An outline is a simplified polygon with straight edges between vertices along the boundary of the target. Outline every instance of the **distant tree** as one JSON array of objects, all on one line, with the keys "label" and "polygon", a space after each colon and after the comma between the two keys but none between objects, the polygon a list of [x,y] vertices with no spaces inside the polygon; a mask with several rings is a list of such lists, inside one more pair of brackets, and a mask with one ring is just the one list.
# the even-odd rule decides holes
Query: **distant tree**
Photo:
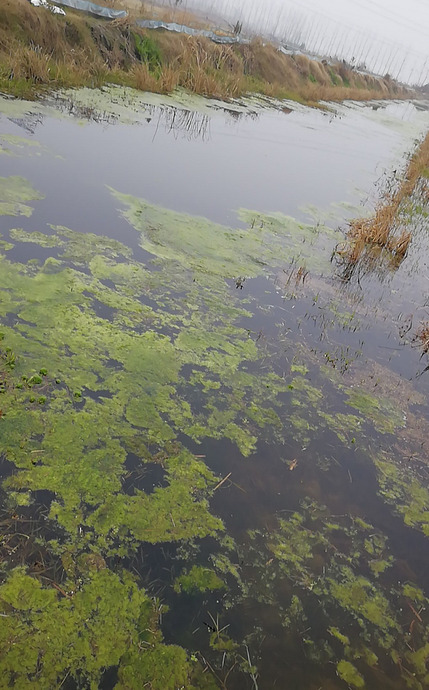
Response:
[{"label": "distant tree", "polygon": [[236,36],[240,34],[241,34],[242,28],[242,21],[241,23],[238,19],[237,21],[233,27],[233,31]]}]

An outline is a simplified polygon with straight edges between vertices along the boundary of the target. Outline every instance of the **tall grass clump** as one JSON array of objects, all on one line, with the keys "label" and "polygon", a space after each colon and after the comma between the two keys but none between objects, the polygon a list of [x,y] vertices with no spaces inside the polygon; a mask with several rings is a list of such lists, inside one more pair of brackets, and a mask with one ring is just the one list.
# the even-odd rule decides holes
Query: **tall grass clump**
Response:
[{"label": "tall grass clump", "polygon": [[398,266],[406,255],[412,238],[411,232],[404,225],[401,213],[406,201],[410,200],[420,180],[424,175],[429,163],[429,131],[426,136],[416,148],[408,163],[400,180],[392,182],[380,201],[372,217],[354,219],[350,222],[347,239],[343,245],[337,248],[337,253],[347,264],[354,264],[363,259],[372,259],[381,256],[380,251],[388,252],[392,261]]}]

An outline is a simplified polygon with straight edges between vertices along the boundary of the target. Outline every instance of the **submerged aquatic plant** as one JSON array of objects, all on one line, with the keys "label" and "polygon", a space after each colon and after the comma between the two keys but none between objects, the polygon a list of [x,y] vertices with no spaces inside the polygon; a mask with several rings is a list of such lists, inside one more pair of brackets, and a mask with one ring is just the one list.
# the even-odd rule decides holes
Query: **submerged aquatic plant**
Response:
[{"label": "submerged aquatic plant", "polygon": [[[209,545],[211,566],[188,563],[172,585],[178,596],[224,590],[226,581],[262,604],[276,606],[283,625],[295,633],[316,609],[321,620],[321,635],[304,632],[299,641],[313,658],[333,662],[344,681],[367,676],[390,644],[421,679],[425,646],[416,644],[415,657],[406,655],[401,635],[392,642],[402,623],[394,608],[395,598],[383,579],[394,563],[386,536],[356,516],[339,519],[322,506],[308,503],[264,530],[256,529],[248,535],[250,558],[240,559],[240,546],[224,534],[226,524],[211,510],[212,493],[221,485],[208,460],[186,447],[188,439],[198,443],[205,438],[228,440],[244,458],[250,455],[267,432],[275,441],[308,444],[317,428],[333,432],[348,449],[366,420],[385,434],[405,425],[403,411],[394,413],[384,389],[371,395],[363,385],[331,382],[314,374],[295,346],[289,369],[279,374],[267,348],[246,326],[252,297],[234,288],[241,276],[256,277],[289,267],[293,257],[311,272],[324,266],[338,234],[326,228],[302,224],[280,215],[240,211],[245,229],[228,228],[150,205],[141,200],[112,191],[150,258],[139,262],[130,248],[115,240],[54,225],[46,232],[10,231],[9,240],[40,245],[49,257],[42,262],[19,263],[0,257],[0,314],[2,338],[0,345],[1,452],[15,467],[2,486],[9,493],[12,510],[28,507],[39,491],[49,491],[44,524],[53,530],[42,542],[61,575],[50,584],[41,574],[14,568],[13,558],[6,559],[4,584],[0,588],[1,612],[8,618],[4,641],[9,651],[4,677],[47,687],[70,677],[97,687],[106,667],[118,665],[118,688],[150,684],[154,688],[213,687],[213,681],[181,648],[163,644],[159,631],[159,608],[133,578],[108,565],[145,551],[145,544],[181,544],[183,552]],[[247,648],[235,641],[214,613],[208,644],[224,669],[239,668],[257,685],[257,671]],[[339,412],[330,404],[330,391],[336,388],[354,413]],[[162,479],[147,487],[144,469],[157,468]],[[59,620],[62,633],[50,648],[51,620]],[[119,629],[117,647],[113,646],[110,615]],[[130,464],[135,468],[135,484],[127,482]],[[357,644],[352,630],[359,630],[366,644]],[[404,511],[406,496],[401,493],[396,510]],[[254,574],[245,574],[241,562],[250,562]],[[414,507],[406,519],[417,525]],[[300,473],[303,461],[288,466]],[[116,612],[123,598],[130,604]],[[27,200],[39,198],[33,189]]]},{"label": "submerged aquatic plant", "polygon": [[179,593],[183,591],[189,594],[223,589],[225,588],[225,584],[216,574],[212,569],[194,565],[189,571],[185,570],[175,581],[173,587],[175,591]]},{"label": "submerged aquatic plant", "polygon": [[[243,593],[263,603],[276,613],[288,636],[296,638],[309,660],[319,662],[319,680],[332,663],[336,664],[338,676],[352,687],[362,688],[373,681],[375,669],[378,683],[383,683],[393,658],[407,687],[422,690],[428,677],[423,661],[428,657],[425,636],[429,631],[426,607],[429,602],[421,590],[407,583],[394,585],[396,573],[386,580],[382,574],[388,569],[396,569],[387,538],[361,517],[347,515],[333,516],[326,507],[314,501],[307,500],[302,502],[300,511],[279,519],[276,528],[250,532],[249,550],[245,557],[253,566],[249,589]],[[414,650],[410,652],[408,626],[416,627],[413,639]]]}]

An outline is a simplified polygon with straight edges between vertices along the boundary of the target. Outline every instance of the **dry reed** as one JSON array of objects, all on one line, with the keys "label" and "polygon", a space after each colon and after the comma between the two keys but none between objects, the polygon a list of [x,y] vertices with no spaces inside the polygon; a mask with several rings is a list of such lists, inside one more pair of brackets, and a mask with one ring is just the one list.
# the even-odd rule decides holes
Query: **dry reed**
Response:
[{"label": "dry reed", "polygon": [[[188,36],[165,31],[145,31],[136,27],[133,22],[135,15],[145,16],[150,6],[130,0],[104,0],[106,5],[131,7],[131,14],[129,19],[110,22],[69,10],[65,18],[31,6],[27,0],[0,0],[0,91],[30,96],[47,87],[90,85],[95,86],[111,81],[151,91],[168,92],[179,86],[200,94],[222,98],[236,97],[252,92],[314,104],[321,100],[331,100],[405,97],[408,93],[393,82],[359,75],[341,63],[331,66],[313,61],[306,57],[285,55],[272,46],[255,39],[250,45],[218,45],[205,38]],[[161,58],[155,66],[144,59],[136,48],[136,42],[145,37],[158,49]],[[174,9],[175,19],[193,24],[192,17],[178,14]]]},{"label": "dry reed", "polygon": [[403,202],[411,197],[421,177],[429,164],[429,131],[425,138],[417,147],[409,161],[401,181],[392,185],[392,190],[387,191],[377,207],[375,213],[372,217],[355,219],[350,222],[347,242],[337,249],[337,254],[350,263],[355,263],[359,261],[365,252],[370,251],[376,246],[386,250],[400,263],[407,253],[411,240],[411,232],[402,226],[399,220],[400,212]]},{"label": "dry reed", "polygon": [[413,340],[419,344],[421,348],[423,353],[426,354],[429,352],[429,322],[425,322],[420,326],[415,335]]}]

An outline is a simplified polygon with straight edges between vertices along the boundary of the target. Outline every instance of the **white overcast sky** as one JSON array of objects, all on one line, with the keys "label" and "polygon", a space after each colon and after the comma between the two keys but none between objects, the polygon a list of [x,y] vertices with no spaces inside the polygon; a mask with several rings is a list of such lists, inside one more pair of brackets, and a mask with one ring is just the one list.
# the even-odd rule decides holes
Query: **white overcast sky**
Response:
[{"label": "white overcast sky", "polygon": [[364,31],[375,33],[386,39],[420,51],[428,57],[429,51],[429,0],[322,0],[265,0],[266,4],[275,7],[292,7],[303,12],[316,14],[324,18],[354,26]]},{"label": "white overcast sky", "polygon": [[376,37],[380,42],[379,48],[384,50],[386,54],[396,52],[399,66],[406,60],[401,76],[405,79],[421,77],[423,81],[429,81],[429,0],[322,0],[266,0],[195,0],[186,4],[194,4],[202,7],[240,13],[244,17],[261,13],[265,23],[271,19],[275,23],[281,11],[283,19],[295,12],[296,17],[305,15],[308,22],[319,25],[321,30],[340,36],[361,37],[363,41],[366,36],[375,42]]}]

